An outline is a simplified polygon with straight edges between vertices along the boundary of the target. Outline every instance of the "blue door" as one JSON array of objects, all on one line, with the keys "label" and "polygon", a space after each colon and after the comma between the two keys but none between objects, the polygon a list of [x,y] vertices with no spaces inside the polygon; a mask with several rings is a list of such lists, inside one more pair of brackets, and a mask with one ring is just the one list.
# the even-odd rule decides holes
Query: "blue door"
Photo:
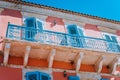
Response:
[{"label": "blue door", "polygon": [[34,41],[32,40],[36,41],[35,40],[39,40],[40,38],[40,36],[37,36],[36,38],[38,39],[35,39],[35,35],[38,33],[40,34],[43,30],[42,23],[42,22],[33,17],[31,18],[27,18],[26,21],[26,32],[25,39],[30,40]]},{"label": "blue door", "polygon": [[36,27],[36,19],[34,18],[27,18],[26,20],[26,24],[25,37],[26,40],[34,40],[34,37],[36,33],[36,29],[35,31]]},{"label": "blue door", "polygon": [[82,42],[80,36],[83,36],[83,32],[80,28],[79,30],[76,25],[69,25],[67,26],[68,34],[68,41],[70,42],[68,42],[70,46],[79,47],[83,47]]},{"label": "blue door", "polygon": [[107,35],[106,33],[105,38],[107,42],[107,47],[108,51],[117,52],[119,51],[119,46],[117,40],[115,36]]}]

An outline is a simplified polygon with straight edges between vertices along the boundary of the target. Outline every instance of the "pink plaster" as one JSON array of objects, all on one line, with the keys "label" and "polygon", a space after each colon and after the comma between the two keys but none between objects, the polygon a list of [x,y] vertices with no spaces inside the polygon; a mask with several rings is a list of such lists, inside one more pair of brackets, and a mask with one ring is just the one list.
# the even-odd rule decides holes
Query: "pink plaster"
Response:
[{"label": "pink plaster", "polygon": [[120,30],[117,30],[116,33],[116,35],[120,36]]},{"label": "pink plaster", "polygon": [[102,38],[102,35],[100,31],[99,30],[96,25],[90,24],[86,24],[85,27],[85,35],[88,36],[98,38]]},{"label": "pink plaster", "polygon": [[[44,29],[47,30],[58,32],[62,32],[65,33],[65,28],[64,23],[62,19],[63,18],[58,18],[50,16],[49,15],[46,19],[46,21]],[[55,20],[56,24],[54,26],[54,22]]]},{"label": "pink plaster", "polygon": [[[19,25],[22,25],[22,15],[20,11],[8,9],[5,9],[1,12],[0,17],[0,37],[1,35],[4,39],[6,37],[6,33],[8,24],[9,21],[11,24]],[[1,51],[2,47],[1,45],[2,45],[0,42],[0,49]]]},{"label": "pink plaster", "polygon": [[117,39],[119,43],[120,41],[120,30],[118,30],[117,29],[116,34],[118,36]]}]

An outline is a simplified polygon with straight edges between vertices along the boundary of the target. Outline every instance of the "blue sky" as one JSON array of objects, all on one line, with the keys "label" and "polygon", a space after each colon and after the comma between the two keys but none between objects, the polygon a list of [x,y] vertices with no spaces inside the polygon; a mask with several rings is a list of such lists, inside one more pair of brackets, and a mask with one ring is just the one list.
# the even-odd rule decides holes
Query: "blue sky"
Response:
[{"label": "blue sky", "polygon": [[69,10],[82,13],[91,15],[96,16],[97,16],[109,19],[120,21],[120,0],[24,0],[22,1],[27,1],[39,4],[50,6],[58,8],[63,9]]}]

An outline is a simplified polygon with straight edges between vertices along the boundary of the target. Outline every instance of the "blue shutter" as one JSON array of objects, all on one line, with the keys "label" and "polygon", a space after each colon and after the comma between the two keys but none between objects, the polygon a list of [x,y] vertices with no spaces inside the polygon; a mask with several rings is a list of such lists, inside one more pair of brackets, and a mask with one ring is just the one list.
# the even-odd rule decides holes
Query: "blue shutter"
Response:
[{"label": "blue shutter", "polygon": [[30,72],[26,73],[26,80],[39,80],[39,72],[37,71],[33,72]]},{"label": "blue shutter", "polygon": [[120,45],[119,47],[118,42],[115,36],[111,36],[112,40],[114,43],[113,42],[114,51],[116,52],[120,52]]},{"label": "blue shutter", "polygon": [[36,23],[37,29],[39,29],[41,32],[43,29],[42,22],[41,22],[37,20],[37,25]]},{"label": "blue shutter", "polygon": [[69,34],[68,37],[68,45],[76,47],[79,47],[79,40],[77,26],[75,25],[69,25],[67,26],[68,34]]},{"label": "blue shutter", "polygon": [[38,79],[43,80],[50,80],[51,79],[49,74],[48,74],[41,72],[40,73],[40,78]]},{"label": "blue shutter", "polygon": [[112,51],[112,45],[111,41],[112,41],[109,35],[108,36],[106,33],[105,38],[107,42],[107,51]]},{"label": "blue shutter", "polygon": [[80,36],[84,36],[83,32],[79,27],[78,30]]},{"label": "blue shutter", "polygon": [[78,34],[77,26],[75,25],[68,25],[67,29],[69,34]]},{"label": "blue shutter", "polygon": [[78,28],[79,35],[81,36],[79,39],[80,43],[79,41],[80,45],[78,45],[82,48],[86,45],[85,38],[84,40],[84,35],[82,29]]},{"label": "blue shutter", "polygon": [[105,39],[108,41],[111,41],[111,39],[109,35],[105,35]]},{"label": "blue shutter", "polygon": [[[26,20],[26,24],[25,37],[26,40],[31,40],[29,41],[33,40],[32,41],[34,40],[35,33],[36,35],[36,29],[35,31],[36,27],[36,19],[34,18],[27,18]],[[33,29],[34,29],[34,30],[33,31]]]},{"label": "blue shutter", "polygon": [[69,75],[68,80],[79,80],[81,79],[77,76],[70,76]]},{"label": "blue shutter", "polygon": [[110,80],[107,78],[103,78],[100,80]]},{"label": "blue shutter", "polygon": [[[77,28],[77,26],[76,25],[68,25],[67,29],[69,34],[71,34],[68,36],[68,39],[69,41],[68,41],[68,45],[70,45],[70,46],[74,46],[74,47],[83,47],[83,45],[85,41],[83,39],[80,38],[80,36],[83,36],[83,31],[82,30]],[[79,35],[81,35],[79,36]]]},{"label": "blue shutter", "polygon": [[116,43],[118,43],[115,36],[107,35],[105,35],[105,37],[107,41],[108,51],[116,52],[120,51],[119,49],[119,45]]},{"label": "blue shutter", "polygon": [[113,42],[118,43],[116,37],[115,36],[111,36]]},{"label": "blue shutter", "polygon": [[27,18],[26,21],[26,27],[32,28],[36,28],[36,20],[33,16],[32,18]]}]

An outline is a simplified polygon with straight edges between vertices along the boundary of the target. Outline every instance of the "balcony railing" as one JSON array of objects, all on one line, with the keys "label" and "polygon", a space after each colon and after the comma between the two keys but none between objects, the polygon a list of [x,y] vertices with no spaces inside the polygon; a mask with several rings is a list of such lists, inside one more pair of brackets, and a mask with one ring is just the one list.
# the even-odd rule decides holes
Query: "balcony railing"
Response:
[{"label": "balcony railing", "polygon": [[20,26],[18,26],[10,24],[8,26],[6,37],[12,39],[23,40],[35,42],[39,42],[45,44],[49,44],[63,46],[69,46],[77,48],[85,48],[95,50],[103,51],[108,52],[112,52],[119,53],[120,51],[120,45],[117,43],[108,41],[104,39],[89,37],[84,36],[72,35],[67,34],[63,33],[49,31],[43,30],[42,31],[38,29],[31,28]]}]

